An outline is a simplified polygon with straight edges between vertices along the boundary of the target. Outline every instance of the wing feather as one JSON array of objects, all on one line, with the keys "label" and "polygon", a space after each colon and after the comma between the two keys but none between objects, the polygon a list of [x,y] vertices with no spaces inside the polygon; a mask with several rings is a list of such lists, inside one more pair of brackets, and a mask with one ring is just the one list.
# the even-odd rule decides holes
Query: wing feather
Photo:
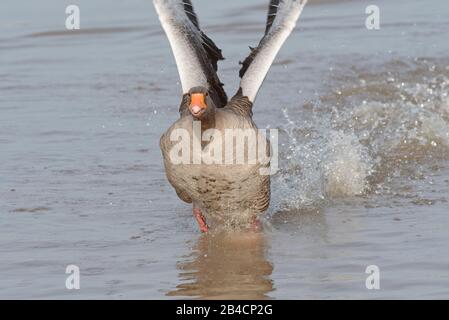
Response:
[{"label": "wing feather", "polygon": [[265,33],[259,44],[256,48],[252,48],[249,56],[242,62],[242,66],[239,74],[241,78],[240,87],[243,95],[248,97],[251,102],[254,102],[258,91],[266,76],[270,67],[283,44],[293,30],[307,0],[271,0],[269,6]]},{"label": "wing feather", "polygon": [[187,93],[192,87],[201,86],[208,88],[213,94],[211,95],[214,99],[218,107],[224,106],[227,102],[227,97],[222,84],[217,75],[217,62],[224,59],[220,49],[216,46],[214,42],[201,31],[198,20],[190,0],[153,0],[158,15],[161,23],[170,43],[176,62],[181,82],[183,93]]}]

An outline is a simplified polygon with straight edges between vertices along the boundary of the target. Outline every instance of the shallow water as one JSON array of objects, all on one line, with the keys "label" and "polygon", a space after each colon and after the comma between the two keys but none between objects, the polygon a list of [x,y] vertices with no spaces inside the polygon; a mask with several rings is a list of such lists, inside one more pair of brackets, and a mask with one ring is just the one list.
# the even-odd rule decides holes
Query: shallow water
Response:
[{"label": "shallow water", "polygon": [[[449,166],[449,44],[446,33],[449,28],[449,7],[445,0],[376,1],[380,8],[381,30],[372,31],[365,29],[365,8],[371,1],[309,1],[298,27],[280,53],[263,86],[254,109],[258,127],[280,128],[280,169],[272,184],[273,200],[266,219],[264,234],[218,233],[200,236],[188,205],[183,205],[165,179],[158,143],[159,136],[177,117],[180,87],[174,61],[150,1],[134,0],[125,3],[81,0],[81,31],[68,33],[64,28],[66,1],[47,0],[32,4],[21,1],[2,0],[0,15],[0,298],[252,298],[449,298]],[[248,45],[255,45],[264,30],[265,0],[215,2],[194,0],[203,28],[223,50],[226,60],[220,64],[220,74],[230,96],[238,87],[238,62],[248,54]],[[68,264],[77,264],[81,271],[81,290],[67,290],[65,269]],[[380,270],[380,290],[366,290],[366,266],[377,265]]]}]

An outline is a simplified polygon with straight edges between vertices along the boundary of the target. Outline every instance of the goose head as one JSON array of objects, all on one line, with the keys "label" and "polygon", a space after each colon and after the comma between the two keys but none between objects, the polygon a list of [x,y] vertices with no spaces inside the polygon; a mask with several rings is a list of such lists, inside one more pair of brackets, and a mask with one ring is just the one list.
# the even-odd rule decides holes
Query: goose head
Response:
[{"label": "goose head", "polygon": [[189,99],[189,110],[192,116],[196,119],[200,120],[206,118],[214,113],[215,109],[215,106],[210,96],[207,88],[203,87],[195,87],[190,89],[188,93]]}]

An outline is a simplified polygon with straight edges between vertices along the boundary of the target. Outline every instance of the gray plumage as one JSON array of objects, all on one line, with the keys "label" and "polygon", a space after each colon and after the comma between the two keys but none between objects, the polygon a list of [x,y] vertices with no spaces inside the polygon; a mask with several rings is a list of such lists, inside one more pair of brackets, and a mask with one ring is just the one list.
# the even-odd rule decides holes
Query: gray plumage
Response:
[{"label": "gray plumage", "polygon": [[[270,200],[270,175],[260,175],[260,169],[269,167],[270,146],[268,140],[260,134],[252,118],[253,112],[253,102],[278,51],[294,27],[307,0],[270,0],[265,33],[259,44],[242,63],[240,89],[229,102],[217,74],[217,61],[224,59],[221,52],[211,39],[202,32],[196,15],[190,0],[154,0],[155,7],[171,45],[179,71],[183,92],[180,108],[180,118],[161,136],[160,143],[167,177],[180,199],[202,210],[207,220],[222,224],[240,224],[245,223],[267,210]],[[193,145],[194,134],[193,129],[196,119],[189,109],[192,93],[204,95],[206,110],[201,121],[201,133],[213,128],[225,138],[227,129],[249,130],[258,140],[258,149],[262,148],[267,157],[264,161],[247,162],[238,165],[235,152],[232,153],[233,160],[231,164],[225,161],[220,163],[184,164],[174,163],[171,152],[177,147],[178,141],[172,139],[171,135],[181,129],[189,133],[189,154],[192,160],[195,152],[203,154],[223,148],[224,143],[216,136],[207,141],[202,141],[200,150],[194,150]],[[245,143],[245,155],[249,152],[249,146]],[[221,156],[225,159],[225,151]]]}]

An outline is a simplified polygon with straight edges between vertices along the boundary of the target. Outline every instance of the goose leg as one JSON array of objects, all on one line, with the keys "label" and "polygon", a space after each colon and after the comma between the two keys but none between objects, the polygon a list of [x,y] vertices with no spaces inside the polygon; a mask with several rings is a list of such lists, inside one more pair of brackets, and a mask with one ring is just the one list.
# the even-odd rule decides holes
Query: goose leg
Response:
[{"label": "goose leg", "polygon": [[196,219],[199,226],[201,232],[205,233],[208,232],[209,228],[202,213],[200,208],[194,207],[193,210],[193,214]]}]

